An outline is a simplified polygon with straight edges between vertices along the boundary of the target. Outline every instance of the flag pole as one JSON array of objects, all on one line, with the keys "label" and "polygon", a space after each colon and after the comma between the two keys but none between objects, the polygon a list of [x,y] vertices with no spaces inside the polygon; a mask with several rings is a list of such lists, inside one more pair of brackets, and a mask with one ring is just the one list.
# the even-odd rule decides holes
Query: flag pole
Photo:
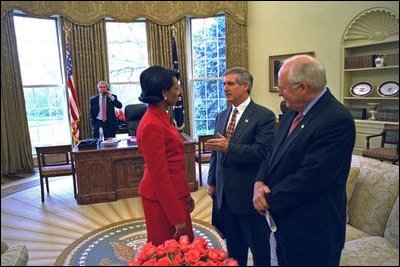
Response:
[{"label": "flag pole", "polygon": [[[182,132],[185,125],[184,122],[184,111],[182,90],[179,95],[178,102],[174,105],[172,110],[173,112],[173,122],[175,126],[179,132]],[[178,76],[179,76],[178,80],[180,80],[181,76],[181,74],[179,68],[178,55],[177,51],[176,38],[175,38],[177,30],[174,26],[175,25],[171,25],[170,27],[172,34],[172,51],[173,67],[172,65],[173,70],[179,74]]]},{"label": "flag pole", "polygon": [[80,113],[78,104],[78,100],[75,88],[73,76],[72,65],[69,46],[70,36],[71,29],[64,25],[63,29],[65,34],[66,54],[66,67],[67,77],[68,97],[69,117],[71,129],[71,134],[73,138],[75,143],[78,143],[80,139],[80,134],[79,130],[80,126]]}]

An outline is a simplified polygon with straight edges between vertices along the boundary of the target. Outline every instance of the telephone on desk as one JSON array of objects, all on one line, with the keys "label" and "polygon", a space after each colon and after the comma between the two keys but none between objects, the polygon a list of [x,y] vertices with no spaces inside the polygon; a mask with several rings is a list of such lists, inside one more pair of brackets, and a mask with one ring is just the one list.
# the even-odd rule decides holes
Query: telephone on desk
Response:
[{"label": "telephone on desk", "polygon": [[98,145],[99,139],[97,138],[87,138],[89,139],[84,139],[79,142],[77,146],[78,146],[79,149],[89,148],[93,148],[97,147],[97,143]]}]

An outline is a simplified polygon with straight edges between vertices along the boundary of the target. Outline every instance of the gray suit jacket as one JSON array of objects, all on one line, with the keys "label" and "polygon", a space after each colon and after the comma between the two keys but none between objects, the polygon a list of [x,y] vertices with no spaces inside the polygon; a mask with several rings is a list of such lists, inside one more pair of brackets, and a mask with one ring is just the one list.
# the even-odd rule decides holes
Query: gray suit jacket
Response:
[{"label": "gray suit jacket", "polygon": [[[272,143],[275,131],[275,116],[272,111],[251,101],[238,122],[234,132],[230,139],[227,153],[219,152],[212,153],[208,177],[208,184],[216,187],[216,198],[219,209],[221,207],[223,193],[226,195],[227,203],[232,212],[239,214],[256,214],[252,201],[254,184],[258,170],[262,161],[272,152]],[[228,108],[219,113],[216,118],[215,133],[225,134],[226,129],[230,113],[232,109]]]}]

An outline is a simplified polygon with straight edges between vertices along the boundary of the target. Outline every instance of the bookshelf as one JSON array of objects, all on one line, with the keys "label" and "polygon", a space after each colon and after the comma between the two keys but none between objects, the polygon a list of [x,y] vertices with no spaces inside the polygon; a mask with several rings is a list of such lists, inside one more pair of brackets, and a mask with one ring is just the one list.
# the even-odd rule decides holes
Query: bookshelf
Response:
[{"label": "bookshelf", "polygon": [[[361,13],[352,20],[346,29],[343,36],[342,46],[341,99],[344,105],[349,108],[355,119],[357,132],[356,139],[355,154],[360,154],[365,147],[365,136],[372,134],[376,134],[382,131],[384,123],[399,124],[399,93],[389,96],[383,96],[378,92],[378,88],[384,83],[390,81],[394,82],[398,84],[399,80],[399,25],[398,14],[391,10],[384,8],[372,8]],[[371,120],[371,115],[370,111],[372,103],[376,105],[377,109],[375,116],[376,120]],[[375,58],[379,56],[383,56],[385,63],[382,65],[376,63]],[[362,87],[359,91],[354,89],[360,82]],[[360,95],[356,94],[361,91]]]}]

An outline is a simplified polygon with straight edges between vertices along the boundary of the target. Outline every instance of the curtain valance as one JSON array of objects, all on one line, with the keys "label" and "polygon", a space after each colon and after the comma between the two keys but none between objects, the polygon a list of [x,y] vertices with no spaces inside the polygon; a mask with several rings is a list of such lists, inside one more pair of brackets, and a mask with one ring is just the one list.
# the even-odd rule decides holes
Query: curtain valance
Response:
[{"label": "curtain valance", "polygon": [[91,25],[107,17],[123,22],[133,21],[139,18],[147,18],[161,25],[168,25],[173,23],[183,17],[190,15],[197,17],[207,17],[223,12],[230,14],[233,19],[240,25],[246,25],[247,11],[247,1],[1,1],[1,17],[3,18],[7,11],[12,10],[20,10],[30,15],[47,17],[53,15],[60,15],[66,18],[72,22],[79,25]]}]

